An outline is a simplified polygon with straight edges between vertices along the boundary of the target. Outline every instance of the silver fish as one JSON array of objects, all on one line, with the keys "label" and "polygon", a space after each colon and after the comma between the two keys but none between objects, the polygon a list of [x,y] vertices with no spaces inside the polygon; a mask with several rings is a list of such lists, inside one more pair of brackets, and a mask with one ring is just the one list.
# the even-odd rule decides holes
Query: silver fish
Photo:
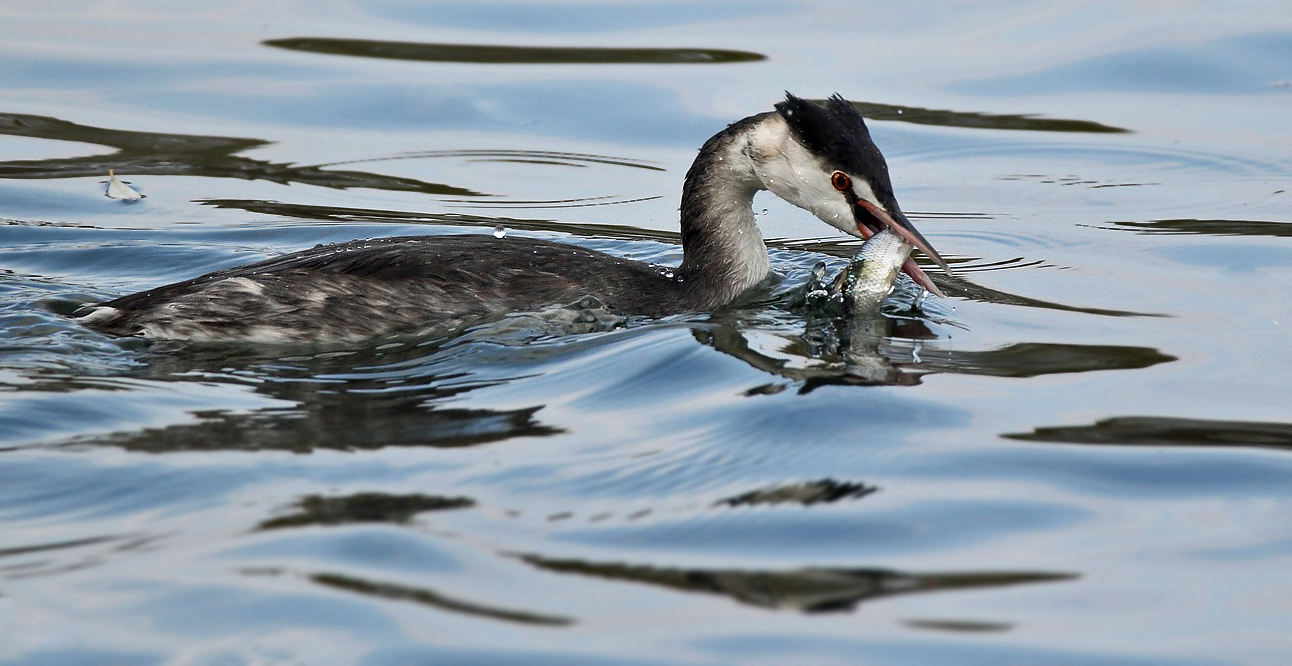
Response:
[{"label": "silver fish", "polygon": [[850,264],[838,276],[829,288],[832,296],[840,299],[848,313],[855,314],[878,310],[883,300],[893,289],[896,277],[902,268],[912,250],[913,246],[896,233],[886,229],[873,234],[852,258]]}]

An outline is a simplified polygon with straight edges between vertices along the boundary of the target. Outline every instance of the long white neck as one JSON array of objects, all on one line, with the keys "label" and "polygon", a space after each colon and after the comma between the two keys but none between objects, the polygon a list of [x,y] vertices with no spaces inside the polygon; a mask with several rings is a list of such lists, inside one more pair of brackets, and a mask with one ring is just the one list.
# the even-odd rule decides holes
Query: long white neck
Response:
[{"label": "long white neck", "polygon": [[684,259],[680,270],[686,281],[692,283],[690,291],[704,301],[700,306],[711,307],[727,303],[766,278],[770,271],[767,249],[757,224],[752,204],[755,194],[766,187],[758,174],[754,157],[757,148],[754,139],[765,124],[783,123],[776,114],[769,113],[751,117],[733,124],[705,143],[686,177],[681,200],[681,223]]}]

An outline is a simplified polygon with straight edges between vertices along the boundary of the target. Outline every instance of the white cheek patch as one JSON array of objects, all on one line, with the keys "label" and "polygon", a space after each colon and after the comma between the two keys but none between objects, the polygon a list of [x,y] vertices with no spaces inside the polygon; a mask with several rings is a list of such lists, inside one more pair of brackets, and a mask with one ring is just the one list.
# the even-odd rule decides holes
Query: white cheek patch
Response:
[{"label": "white cheek patch", "polygon": [[[774,117],[755,129],[749,138],[757,175],[765,187],[781,198],[810,212],[823,221],[845,233],[859,237],[853,210],[844,194],[834,188],[831,182],[833,171],[824,167],[818,159],[795,139],[788,126],[778,117]],[[869,183],[853,174],[849,174],[855,195],[883,209]]]},{"label": "white cheek patch", "polygon": [[[757,169],[758,176],[766,187],[779,197],[810,212],[821,220],[846,233],[856,234],[852,212],[843,194],[834,189],[830,183],[831,172],[823,169],[818,160],[787,134],[776,137],[776,150],[762,152]],[[769,144],[764,142],[761,147],[766,148]]]},{"label": "white cheek patch", "polygon": [[828,194],[834,197],[820,200],[810,209],[819,219],[844,232],[853,235],[858,235],[852,209],[841,193],[831,188]]},{"label": "white cheek patch", "polygon": [[854,192],[859,199],[867,201],[873,204],[880,209],[890,213],[878,200],[869,182],[865,180],[849,174],[852,182]]}]

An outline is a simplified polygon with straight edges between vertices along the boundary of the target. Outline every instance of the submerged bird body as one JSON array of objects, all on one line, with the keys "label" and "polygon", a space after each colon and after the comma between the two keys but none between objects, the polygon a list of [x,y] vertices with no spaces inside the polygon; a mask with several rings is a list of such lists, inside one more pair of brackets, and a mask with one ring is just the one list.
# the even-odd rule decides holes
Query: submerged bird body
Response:
[{"label": "submerged bird body", "polygon": [[386,238],[325,246],[223,271],[127,296],[100,305],[82,321],[107,333],[161,339],[276,341],[357,341],[388,333],[415,332],[432,326],[452,326],[498,314],[573,302],[590,295],[618,311],[650,315],[704,309],[704,299],[686,291],[685,284],[656,267],[570,245],[523,237],[494,238],[491,234]]},{"label": "submerged bird body", "polygon": [[[565,244],[514,236],[465,235],[388,238],[323,246],[149,290],[92,306],[80,322],[108,333],[166,339],[274,341],[356,341],[384,334],[452,326],[504,313],[567,304],[588,296],[621,313],[651,315],[710,310],[728,304],[769,276],[771,264],[751,204],[758,190],[769,190],[846,233],[865,238],[886,228],[946,266],[896,205],[884,160],[855,108],[837,95],[823,107],[789,95],[776,110],[735,122],[705,143],[685,179],[681,203],[683,262],[676,268],[655,266]],[[903,269],[927,289],[938,288],[909,260]]]}]

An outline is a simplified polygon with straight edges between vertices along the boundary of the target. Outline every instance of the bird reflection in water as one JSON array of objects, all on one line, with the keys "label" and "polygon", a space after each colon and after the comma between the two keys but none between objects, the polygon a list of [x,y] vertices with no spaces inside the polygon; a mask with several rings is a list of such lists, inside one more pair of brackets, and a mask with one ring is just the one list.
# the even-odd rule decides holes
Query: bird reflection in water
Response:
[{"label": "bird reflection in water", "polygon": [[750,324],[737,313],[716,314],[710,321],[692,328],[698,341],[764,372],[790,381],[769,383],[749,389],[750,394],[778,393],[795,384],[799,393],[808,393],[824,385],[919,385],[926,374],[941,373],[1017,378],[1094,371],[1141,369],[1177,359],[1152,347],[1020,342],[989,350],[950,349],[937,329],[963,325],[925,309],[915,285],[903,281],[881,306],[848,312],[837,303],[811,296],[830,284],[819,270],[801,294],[787,296],[788,308],[800,316],[785,325]]}]

